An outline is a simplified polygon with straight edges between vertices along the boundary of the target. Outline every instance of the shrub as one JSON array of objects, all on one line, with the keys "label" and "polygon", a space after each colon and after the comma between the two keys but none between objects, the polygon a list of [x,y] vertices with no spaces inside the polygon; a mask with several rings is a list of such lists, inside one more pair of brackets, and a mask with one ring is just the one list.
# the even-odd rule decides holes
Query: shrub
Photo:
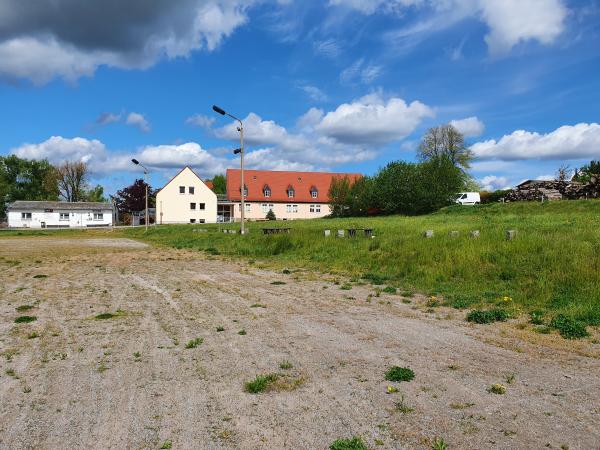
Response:
[{"label": "shrub", "polygon": [[393,366],[386,372],[385,379],[389,381],[395,381],[399,382],[404,381],[411,381],[414,377],[414,372],[409,368],[403,367]]},{"label": "shrub", "polygon": [[530,323],[531,323],[535,325],[543,325],[544,323],[543,318],[544,312],[539,310],[535,310],[530,313]]},{"label": "shrub", "polygon": [[488,310],[474,310],[470,312],[467,316],[466,320],[470,322],[481,324],[489,324],[493,322],[502,321],[506,321],[511,315],[505,310],[497,308]]},{"label": "shrub", "polygon": [[488,392],[501,395],[506,393],[506,387],[500,384],[492,384],[487,390],[488,390]]},{"label": "shrub", "polygon": [[330,450],[367,450],[367,448],[363,442],[359,437],[354,437],[351,439],[339,439],[333,442],[330,446]]},{"label": "shrub", "polygon": [[188,349],[196,348],[197,347],[203,343],[203,338],[196,338],[191,340],[186,343],[185,348]]},{"label": "shrub", "polygon": [[272,221],[276,220],[276,216],[272,209],[269,209],[269,210],[266,215],[266,219]]},{"label": "shrub", "polygon": [[37,320],[37,317],[33,316],[21,316],[17,318],[16,318],[14,322],[17,323],[27,323],[32,322]]},{"label": "shrub", "polygon": [[555,316],[550,323],[550,327],[556,328],[563,337],[569,339],[577,339],[589,336],[589,333],[587,332],[585,324],[571,317],[560,314]]},{"label": "shrub", "polygon": [[265,391],[269,386],[269,385],[277,380],[278,376],[277,374],[269,374],[267,375],[259,375],[253,380],[245,383],[245,392],[256,394]]}]

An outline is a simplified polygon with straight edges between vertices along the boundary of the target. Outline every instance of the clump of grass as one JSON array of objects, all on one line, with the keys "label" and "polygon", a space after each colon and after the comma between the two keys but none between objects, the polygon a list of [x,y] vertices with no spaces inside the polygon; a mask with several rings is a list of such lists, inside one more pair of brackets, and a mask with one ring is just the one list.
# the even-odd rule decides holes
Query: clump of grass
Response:
[{"label": "clump of grass", "polygon": [[29,340],[30,339],[34,339],[39,337],[39,334],[35,331],[33,332],[32,332],[27,336]]},{"label": "clump of grass", "polygon": [[414,379],[414,372],[410,368],[395,366],[393,366],[386,372],[385,377],[386,380],[400,382],[404,381],[408,382]]},{"label": "clump of grass", "polygon": [[292,363],[286,360],[279,364],[280,369],[284,370],[288,370],[293,368],[293,367]]},{"label": "clump of grass", "polygon": [[445,450],[448,448],[448,444],[445,442],[443,438],[435,438],[432,444],[432,450]]},{"label": "clump of grass", "polygon": [[286,283],[282,281],[277,280],[272,282],[271,281],[271,285],[285,285]]},{"label": "clump of grass", "polygon": [[507,384],[513,384],[516,380],[516,374],[514,373],[510,373],[512,374],[508,374],[505,376],[505,380]]},{"label": "clump of grass", "polygon": [[209,247],[205,249],[205,252],[210,254],[213,255],[219,255],[221,254],[219,250],[213,247]]},{"label": "clump of grass", "polygon": [[29,323],[37,320],[37,317],[35,316],[20,316],[13,321],[16,323]]},{"label": "clump of grass", "polygon": [[30,388],[32,387],[26,386],[23,389],[23,393],[30,393],[32,389]]},{"label": "clump of grass", "polygon": [[395,287],[391,286],[386,286],[382,291],[382,292],[390,294],[396,294],[397,290]]},{"label": "clump of grass", "polygon": [[106,312],[108,313],[103,313],[99,314],[94,317],[95,320],[105,320],[120,317],[125,315],[125,312],[119,309],[114,313]]},{"label": "clump of grass", "polygon": [[203,343],[203,338],[198,337],[189,341],[185,344],[185,348],[188,349],[192,349],[197,347]]},{"label": "clump of grass", "polygon": [[411,298],[415,296],[414,292],[404,290],[401,294],[402,297]]},{"label": "clump of grass", "polygon": [[30,310],[34,308],[34,306],[30,305],[21,305],[17,307],[14,309],[18,312],[24,312]]},{"label": "clump of grass", "polygon": [[490,393],[499,394],[497,395],[502,395],[506,393],[506,387],[500,384],[493,384],[486,390]]},{"label": "clump of grass", "polygon": [[266,391],[270,384],[274,383],[278,378],[278,374],[269,374],[265,375],[261,375],[257,376],[254,380],[249,381],[245,383],[245,390],[246,392],[254,394]]},{"label": "clump of grass", "polygon": [[342,290],[350,290],[352,289],[352,285],[348,283],[346,283],[340,286],[341,291]]},{"label": "clump of grass", "polygon": [[11,368],[5,370],[6,375],[17,378],[16,377],[16,372]]},{"label": "clump of grass", "polygon": [[388,277],[380,275],[381,274],[371,273],[366,273],[362,275],[363,280],[364,279],[370,281],[371,284],[376,285],[382,285],[388,278]]},{"label": "clump of grass", "polygon": [[530,323],[531,323],[535,325],[542,325],[544,324],[543,315],[544,317],[544,312],[540,310],[535,310],[530,313]]},{"label": "clump of grass", "polygon": [[355,437],[348,439],[339,439],[333,442],[330,446],[330,450],[367,450],[366,446],[363,442],[360,437]]},{"label": "clump of grass", "polygon": [[168,440],[164,441],[160,448],[162,450],[167,450],[172,449],[172,441]]},{"label": "clump of grass", "polygon": [[474,310],[469,313],[466,318],[467,321],[480,324],[488,324],[499,321],[505,321],[510,318],[510,314],[506,310],[498,308],[494,308],[489,310]]},{"label": "clump of grass", "polygon": [[216,330],[217,332],[221,332],[225,331],[225,328],[223,326],[218,326],[217,328],[216,326]]},{"label": "clump of grass", "polygon": [[557,329],[562,336],[567,339],[577,339],[589,336],[589,334],[586,328],[585,324],[571,317],[560,314],[553,318],[549,325],[553,328]]},{"label": "clump of grass", "polygon": [[239,331],[238,334],[238,335],[242,335],[242,336],[247,334],[247,331],[246,333],[245,329],[243,329]]},{"label": "clump of grass", "polygon": [[545,325],[543,325],[534,328],[534,331],[541,334],[550,334],[552,330],[551,328]]},{"label": "clump of grass", "polygon": [[263,304],[257,303],[250,305],[251,308],[266,308],[267,306]]},{"label": "clump of grass", "polygon": [[133,353],[134,358],[138,359],[141,358],[141,353],[138,351]]},{"label": "clump of grass", "polygon": [[460,410],[464,409],[469,408],[475,405],[475,403],[471,403],[467,402],[468,403],[452,403],[448,406],[451,406],[449,407],[456,410]]},{"label": "clump of grass", "polygon": [[44,274],[37,274],[32,277],[35,279],[40,279],[47,278],[48,276]]},{"label": "clump of grass", "polygon": [[403,414],[408,414],[414,411],[414,408],[409,406],[405,403],[405,400],[404,395],[401,395],[400,401],[396,402],[395,406],[397,410]]},{"label": "clump of grass", "polygon": [[291,274],[291,271],[288,269],[283,269],[282,273],[285,274]]}]

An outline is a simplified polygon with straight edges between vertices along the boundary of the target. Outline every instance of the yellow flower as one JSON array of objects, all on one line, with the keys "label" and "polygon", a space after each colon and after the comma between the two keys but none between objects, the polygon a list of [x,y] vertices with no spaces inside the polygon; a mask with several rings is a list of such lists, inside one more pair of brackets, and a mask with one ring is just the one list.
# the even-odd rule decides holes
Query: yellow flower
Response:
[{"label": "yellow flower", "polygon": [[389,385],[387,387],[387,391],[389,394],[398,392],[398,389],[396,387]]},{"label": "yellow flower", "polygon": [[504,302],[508,302],[512,301],[512,298],[508,296],[504,296],[503,299]]}]

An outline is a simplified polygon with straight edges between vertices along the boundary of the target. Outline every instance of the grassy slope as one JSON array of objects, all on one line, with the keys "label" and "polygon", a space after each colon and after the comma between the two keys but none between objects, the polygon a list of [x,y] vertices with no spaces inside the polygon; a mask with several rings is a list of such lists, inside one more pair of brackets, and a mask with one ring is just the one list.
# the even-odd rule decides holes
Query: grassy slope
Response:
[{"label": "grassy slope", "polygon": [[[506,296],[512,298],[511,303],[524,310],[543,309],[550,313],[562,312],[575,317],[590,325],[600,325],[600,201],[567,201],[543,204],[535,203],[496,204],[477,207],[452,207],[428,216],[339,219],[250,224],[250,234],[244,237],[216,232],[218,226],[170,226],[153,229],[146,236],[141,229],[123,231],[126,235],[180,248],[194,248],[234,256],[256,258],[278,266],[303,267],[356,276],[381,277],[388,284],[402,288],[443,295],[449,303],[459,306],[494,303]],[[323,230],[353,227],[374,227],[376,238],[339,239],[323,237]],[[271,226],[284,226],[293,228],[289,235],[264,236],[258,229]],[[507,242],[503,237],[506,229],[518,229],[518,238]],[[435,231],[435,238],[425,240],[421,233],[428,228]],[[481,231],[480,239],[469,239],[468,231],[477,229]],[[460,237],[451,239],[448,235],[449,230],[459,230]],[[206,233],[192,231],[199,228],[209,229]]]}]

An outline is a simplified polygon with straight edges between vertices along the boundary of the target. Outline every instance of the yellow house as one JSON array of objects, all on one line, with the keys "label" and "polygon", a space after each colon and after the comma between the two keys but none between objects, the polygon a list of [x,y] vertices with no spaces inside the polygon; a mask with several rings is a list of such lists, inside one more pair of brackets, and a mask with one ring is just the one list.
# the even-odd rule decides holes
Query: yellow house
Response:
[{"label": "yellow house", "polygon": [[217,222],[217,195],[201,179],[191,168],[186,166],[161,189],[156,196],[156,223],[161,224],[207,223]]}]

